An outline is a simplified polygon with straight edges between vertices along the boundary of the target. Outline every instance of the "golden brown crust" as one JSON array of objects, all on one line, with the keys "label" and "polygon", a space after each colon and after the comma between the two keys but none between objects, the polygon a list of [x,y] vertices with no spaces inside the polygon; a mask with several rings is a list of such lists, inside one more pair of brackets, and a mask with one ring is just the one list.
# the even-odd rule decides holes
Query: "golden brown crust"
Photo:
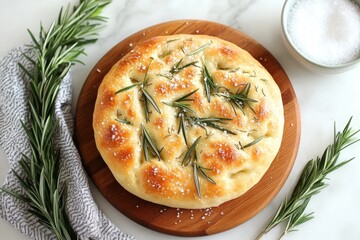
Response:
[{"label": "golden brown crust", "polygon": [[[270,165],[278,151],[281,143],[284,120],[281,94],[278,87],[268,72],[247,52],[233,44],[217,38],[203,35],[175,35],[155,37],[140,44],[113,66],[100,85],[95,107],[93,124],[97,148],[118,182],[130,192],[146,200],[173,207],[190,208],[204,208],[218,205],[243,194],[259,181]],[[185,131],[187,146],[182,132],[178,133],[180,121],[179,108],[171,107],[171,102],[197,89],[190,97],[191,101],[186,102],[193,112],[185,112]],[[241,92],[249,84],[248,97],[256,101],[243,106],[243,111],[229,102],[229,95]],[[144,127],[160,152],[160,160],[148,150],[150,159],[146,161],[144,157]],[[194,118],[228,118],[218,124],[226,130],[213,129],[207,125],[202,125]],[[210,103],[208,102],[204,80],[204,71],[205,65],[217,87],[211,91]],[[161,112],[159,114],[148,101],[149,121],[145,121],[144,93],[143,88],[153,99]],[[196,155],[192,151],[192,157],[183,164],[182,160],[191,146],[201,136],[195,149]],[[116,94],[116,92],[137,83],[133,88]],[[198,173],[201,169],[209,179]],[[196,187],[195,179],[199,179],[199,188]],[[193,168],[200,166],[196,175]],[[146,74],[146,84],[141,86]]]}]

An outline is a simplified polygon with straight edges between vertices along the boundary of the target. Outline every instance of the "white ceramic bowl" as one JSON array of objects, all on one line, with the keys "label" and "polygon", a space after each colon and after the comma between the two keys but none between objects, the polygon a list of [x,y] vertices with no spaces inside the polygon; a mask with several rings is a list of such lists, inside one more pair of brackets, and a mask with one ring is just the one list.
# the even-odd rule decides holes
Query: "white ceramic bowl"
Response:
[{"label": "white ceramic bowl", "polygon": [[[291,9],[298,0],[286,0],[283,6],[281,18],[281,25],[282,29],[281,34],[282,34],[282,38],[288,50],[293,57],[305,67],[310,70],[314,72],[321,73],[339,73],[344,72],[353,68],[360,65],[360,57],[355,60],[345,64],[333,65],[328,65],[320,64],[305,56],[300,52],[298,48],[293,42],[289,36],[288,32],[287,27],[288,16]],[[354,0],[352,1],[360,6],[360,0]]]}]

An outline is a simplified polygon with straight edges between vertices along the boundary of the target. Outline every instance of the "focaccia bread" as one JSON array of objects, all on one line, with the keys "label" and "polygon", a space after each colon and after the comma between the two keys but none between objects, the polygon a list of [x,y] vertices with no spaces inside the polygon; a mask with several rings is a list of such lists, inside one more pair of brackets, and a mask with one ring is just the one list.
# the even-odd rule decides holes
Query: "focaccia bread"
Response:
[{"label": "focaccia bread", "polygon": [[282,138],[284,122],[283,108],[280,90],[267,70],[246,51],[233,44],[215,37],[203,35],[173,35],[152,38],[138,45],[113,66],[100,85],[93,116],[93,124],[96,146],[116,179],[126,190],[141,198],[155,203],[178,208],[205,208],[215,206],[242,195],[257,183],[266,172],[279,150]]}]

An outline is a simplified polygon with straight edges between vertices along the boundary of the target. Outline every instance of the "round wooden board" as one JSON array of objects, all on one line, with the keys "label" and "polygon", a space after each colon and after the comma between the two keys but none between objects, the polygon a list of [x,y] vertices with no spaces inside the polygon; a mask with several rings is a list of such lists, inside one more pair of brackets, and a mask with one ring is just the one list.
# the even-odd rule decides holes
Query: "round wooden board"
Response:
[{"label": "round wooden board", "polygon": [[[76,141],[85,169],[99,190],[110,203],[129,218],[151,229],[165,233],[183,236],[197,236],[215,234],[235,227],[246,221],[258,213],[272,200],[282,187],[290,172],[297,154],[300,137],[300,118],[297,100],[291,84],[284,70],[275,58],[263,46],[239,31],[230,27],[216,23],[198,20],[180,20],[160,24],[145,29],[134,34],[122,41],[114,47],[98,62],[90,73],[83,87],[78,100],[76,115]],[[239,198],[232,200],[214,208],[200,210],[176,209],[162,206],[145,201],[129,193],[118,184],[98,152],[95,144],[92,126],[92,116],[98,88],[103,78],[113,65],[134,47],[138,43],[155,36],[178,34],[204,34],[218,37],[231,42],[250,52],[271,74],[281,90],[285,116],[284,134],[280,151],[270,167],[259,183]]]}]

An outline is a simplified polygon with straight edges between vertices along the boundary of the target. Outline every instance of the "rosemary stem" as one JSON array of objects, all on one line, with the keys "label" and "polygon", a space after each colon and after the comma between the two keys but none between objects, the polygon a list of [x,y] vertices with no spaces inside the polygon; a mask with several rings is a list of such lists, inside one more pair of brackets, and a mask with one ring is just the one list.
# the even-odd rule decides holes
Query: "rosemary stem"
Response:
[{"label": "rosemary stem", "polygon": [[260,240],[266,233],[264,229],[263,231],[261,231],[259,235],[254,239],[256,240]]},{"label": "rosemary stem", "polygon": [[287,232],[286,231],[282,231],[284,232],[279,236],[278,240],[280,240],[284,237]]}]

